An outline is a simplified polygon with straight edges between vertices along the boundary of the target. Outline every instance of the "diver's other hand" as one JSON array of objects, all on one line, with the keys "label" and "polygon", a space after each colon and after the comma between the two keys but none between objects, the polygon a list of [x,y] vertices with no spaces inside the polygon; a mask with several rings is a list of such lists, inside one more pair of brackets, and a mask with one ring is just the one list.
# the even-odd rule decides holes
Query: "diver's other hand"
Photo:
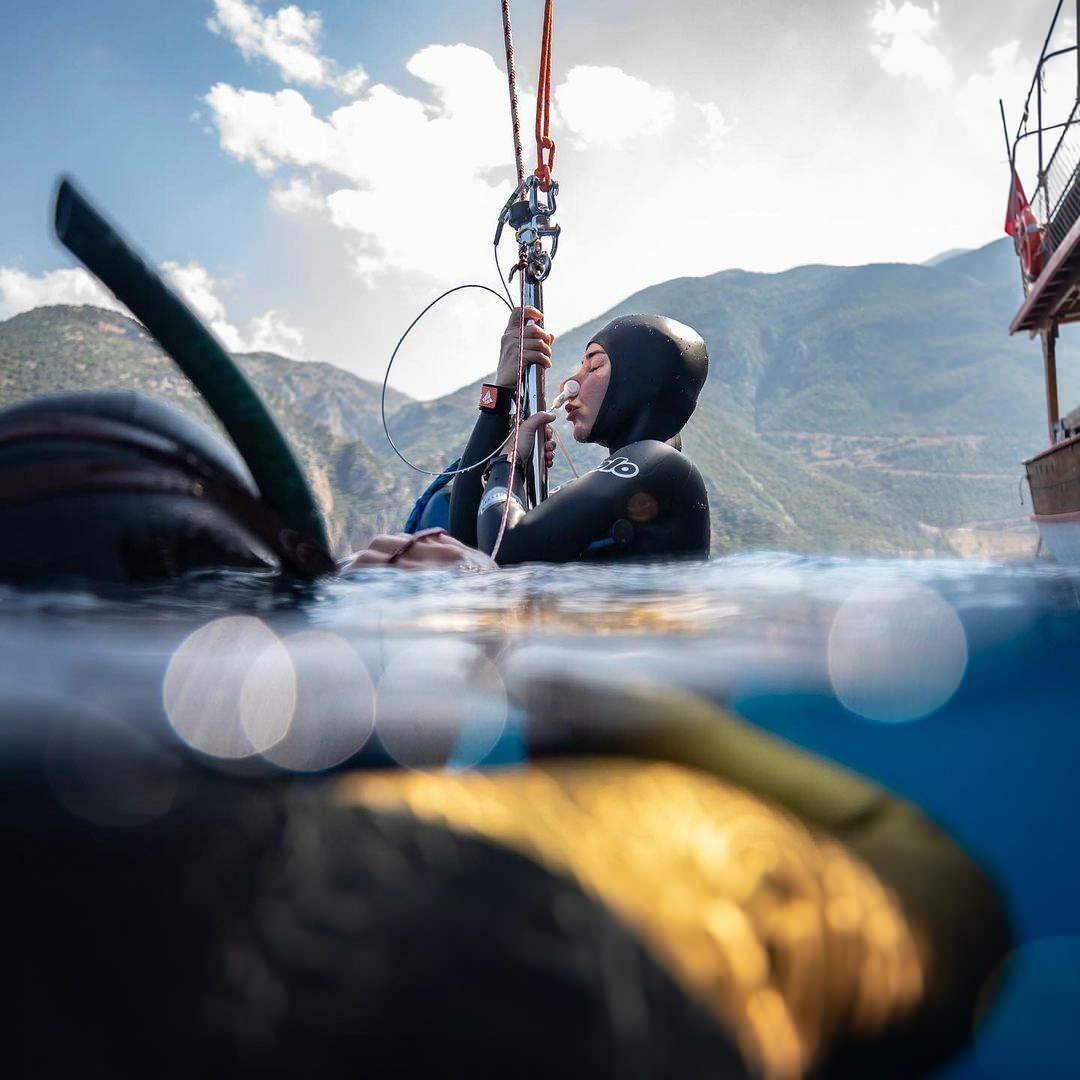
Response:
[{"label": "diver's other hand", "polygon": [[[516,306],[512,311],[505,331],[502,337],[495,385],[509,389],[515,389],[517,384],[520,324],[522,309]],[[525,365],[538,364],[546,369],[551,367],[552,347],[555,337],[535,323],[543,319],[542,311],[527,305],[523,310],[527,323],[525,327]],[[534,325],[528,325],[528,320],[535,320]]]},{"label": "diver's other hand", "polygon": [[406,570],[459,568],[473,570],[497,569],[497,565],[489,556],[462,543],[442,530],[424,530],[417,534],[400,533],[376,535],[367,548],[348,557],[338,568],[343,573],[366,567],[390,565]]},{"label": "diver's other hand", "polygon": [[554,433],[552,423],[556,418],[554,413],[548,412],[537,412],[522,421],[519,429],[518,440],[518,457],[525,464],[531,459],[538,429],[543,423],[545,440],[544,446],[545,460],[548,469],[553,465],[555,448]]}]

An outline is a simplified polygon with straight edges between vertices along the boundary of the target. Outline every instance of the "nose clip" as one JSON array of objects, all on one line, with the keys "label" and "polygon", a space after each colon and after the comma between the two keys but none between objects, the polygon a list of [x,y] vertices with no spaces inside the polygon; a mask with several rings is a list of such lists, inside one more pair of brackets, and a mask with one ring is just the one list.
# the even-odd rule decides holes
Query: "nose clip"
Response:
[{"label": "nose clip", "polygon": [[564,385],[562,390],[551,405],[551,409],[557,409],[561,407],[569,400],[577,395],[580,390],[580,385],[575,379],[569,379]]}]

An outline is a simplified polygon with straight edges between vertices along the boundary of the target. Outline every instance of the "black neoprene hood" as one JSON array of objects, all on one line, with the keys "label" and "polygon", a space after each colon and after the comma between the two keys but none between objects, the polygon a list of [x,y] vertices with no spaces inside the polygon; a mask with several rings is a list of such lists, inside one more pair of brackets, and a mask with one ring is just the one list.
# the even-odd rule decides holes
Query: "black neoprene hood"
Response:
[{"label": "black neoprene hood", "polygon": [[692,415],[708,373],[708,357],[705,342],[692,328],[668,317],[652,315],[631,315],[615,318],[592,337],[590,343],[603,346],[611,365],[610,382],[588,440],[614,450],[642,440],[666,441],[678,434]]}]

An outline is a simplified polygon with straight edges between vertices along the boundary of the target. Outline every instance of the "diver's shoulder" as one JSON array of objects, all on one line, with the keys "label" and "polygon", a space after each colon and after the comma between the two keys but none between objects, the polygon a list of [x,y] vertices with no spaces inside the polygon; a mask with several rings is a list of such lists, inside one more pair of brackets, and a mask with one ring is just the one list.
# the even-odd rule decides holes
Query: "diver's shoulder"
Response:
[{"label": "diver's shoulder", "polygon": [[689,471],[696,474],[698,470],[691,459],[682,451],[676,449],[668,443],[657,440],[642,440],[631,444],[619,450],[618,454],[638,463],[663,468],[677,468],[681,471]]},{"label": "diver's shoulder", "polygon": [[691,488],[705,490],[704,480],[695,464],[686,454],[667,443],[656,440],[643,440],[629,445],[618,451],[618,455],[631,462],[652,479],[676,485],[682,490],[689,484]]},{"label": "diver's shoulder", "polygon": [[628,444],[617,451],[612,452],[611,457],[623,456],[636,461],[661,461],[671,458],[682,458],[683,455],[668,443],[652,439],[646,439]]}]

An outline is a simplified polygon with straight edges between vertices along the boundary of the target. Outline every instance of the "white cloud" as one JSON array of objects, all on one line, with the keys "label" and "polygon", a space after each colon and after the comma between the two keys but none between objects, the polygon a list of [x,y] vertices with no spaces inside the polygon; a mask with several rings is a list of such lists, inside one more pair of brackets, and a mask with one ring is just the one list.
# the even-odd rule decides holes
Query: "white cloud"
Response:
[{"label": "white cloud", "polygon": [[[985,69],[971,74],[956,93],[956,104],[961,120],[974,132],[996,132],[1001,129],[997,103],[1000,98],[1019,110],[1026,94],[1034,68],[1034,61],[1021,54],[1019,42],[1014,40],[989,51]],[[1071,64],[1071,73],[1075,78],[1075,64]]]},{"label": "white cloud", "polygon": [[[323,286],[341,300],[308,327],[306,345],[377,378],[377,360],[388,353],[400,329],[437,290],[462,282],[491,280],[494,220],[514,180],[505,72],[492,55],[468,44],[426,46],[408,59],[405,70],[425,88],[411,95],[386,84],[371,85],[354,101],[322,113],[296,88],[266,93],[218,82],[204,98],[223,150],[271,180],[268,196],[271,207],[289,216],[318,213],[341,238],[332,254],[315,254],[316,263],[349,258],[355,279]],[[555,173],[572,196],[559,209],[569,243],[577,248],[576,264],[560,252],[559,279],[567,306],[563,325],[595,313],[596,308],[664,273],[691,222],[680,219],[699,189],[701,169],[713,165],[730,127],[720,106],[656,86],[616,67],[577,66],[556,86],[554,127],[561,142]],[[443,322],[441,339],[428,341],[423,327],[409,340],[416,360],[403,359],[395,378],[402,386],[426,396],[464,383],[484,361],[499,312],[481,298],[475,311],[460,293],[439,313],[454,320],[449,338]],[[598,268],[591,253],[608,250],[609,235],[601,223],[610,217],[610,185],[591,171],[642,177],[634,189],[657,210],[665,257]],[[519,90],[527,162],[533,157],[531,129],[536,96]],[[680,173],[669,168],[673,149],[698,148],[692,167]],[[333,234],[308,232],[301,242],[314,249]],[[358,331],[366,340],[361,359],[354,346]],[[574,152],[595,146],[603,151],[594,156]]]},{"label": "white cloud", "polygon": [[327,164],[330,149],[327,126],[315,117],[312,105],[295,90],[283,90],[273,94],[237,89],[220,82],[210,90],[205,99],[212,111],[222,148],[237,159],[250,161],[261,175],[270,175],[284,162],[301,165]]},{"label": "white cloud", "polygon": [[321,29],[321,18],[316,12],[306,16],[297,6],[281,8],[276,15],[268,17],[263,15],[255,4],[249,4],[241,0],[215,0],[215,11],[206,24],[214,33],[230,38],[248,60],[261,56],[277,65],[286,80],[305,84],[320,85],[328,81],[327,63],[318,55],[316,41]]},{"label": "white cloud", "polygon": [[298,359],[302,358],[304,339],[301,331],[285,322],[276,310],[270,309],[260,316],[255,317],[249,321],[249,338],[247,348],[251,351],[272,352]]},{"label": "white cloud", "polygon": [[569,70],[565,81],[556,87],[555,98],[559,117],[582,146],[620,146],[633,139],[648,137],[661,133],[671,126],[676,116],[676,95],[670,91],[658,88],[615,67],[580,65]]},{"label": "white cloud", "polygon": [[165,277],[195,311],[210,327],[225,347],[231,351],[241,351],[246,347],[239,331],[228,319],[225,305],[216,294],[217,282],[202,265],[192,262],[182,265],[175,262],[164,262],[161,267]]},{"label": "white cloud", "polygon": [[870,46],[870,51],[884,71],[891,76],[910,78],[923,82],[928,89],[936,91],[946,90],[952,86],[954,78],[952,65],[944,53],[932,40],[939,33],[939,6],[936,0],[927,8],[907,0],[898,5],[891,0],[880,0],[871,11],[870,26],[875,39]]},{"label": "white cloud", "polygon": [[[321,117],[299,91],[259,92],[217,83],[206,96],[224,150],[268,177],[283,172],[287,178],[270,190],[271,205],[286,213],[310,211],[318,206],[333,225],[348,234],[356,272],[369,286],[380,271],[406,271],[446,280],[445,250],[433,242],[431,215],[425,210],[443,193],[452,200],[455,234],[468,238],[489,233],[512,178],[505,76],[489,53],[465,44],[426,47],[408,59],[407,71],[428,86],[433,102],[406,95],[384,84],[374,85],[364,96]],[[664,136],[678,123],[691,124],[695,141],[712,146],[728,129],[718,105],[693,103],[613,67],[577,66],[555,92],[559,121],[581,147],[594,144],[609,150]],[[454,277],[488,273],[490,254],[480,243],[457,246]],[[521,94],[521,115],[527,119],[535,108],[535,98]],[[304,169],[303,177],[288,174],[292,168]]]},{"label": "white cloud", "polygon": [[[273,351],[295,358],[302,358],[304,340],[302,332],[288,323],[277,310],[271,309],[249,320],[246,336],[230,320],[224,303],[217,294],[219,284],[204,267],[194,261],[184,264],[165,262],[161,267],[164,277],[207,324],[230,351]],[[82,268],[65,268],[48,271],[36,277],[11,267],[0,267],[0,320],[38,307],[63,304],[96,306],[129,314],[127,309],[90,274]]]},{"label": "white cloud", "polygon": [[182,265],[172,261],[163,263],[161,269],[167,280],[206,323],[226,348],[232,352],[257,351],[278,352],[294,358],[302,358],[303,332],[288,324],[276,310],[271,309],[249,320],[247,335],[243,334],[229,318],[225,304],[217,294],[220,284],[202,265],[193,261]]},{"label": "white cloud", "polygon": [[320,53],[319,44],[322,28],[321,16],[316,12],[306,13],[294,5],[282,7],[272,16],[263,15],[257,3],[248,3],[243,0],[214,0],[215,12],[206,22],[210,30],[233,41],[247,60],[263,57],[277,66],[282,77],[288,82],[316,86],[332,86],[347,94],[354,95],[366,84],[368,78],[362,68],[356,67],[341,74],[335,74],[335,65]]},{"label": "white cloud", "polygon": [[339,75],[335,81],[336,88],[346,95],[353,96],[359,93],[368,82],[369,78],[365,70],[359,65]]},{"label": "white cloud", "polygon": [[710,147],[714,147],[721,143],[731,130],[731,125],[722,111],[715,103],[707,102],[697,106],[705,122],[705,132],[701,139],[702,143]]},{"label": "white cloud", "polygon": [[0,267],[0,318],[6,318],[41,306],[61,304],[80,305],[92,305],[118,311],[126,310],[94,277],[81,268],[66,268],[49,271],[37,277],[11,267]]},{"label": "white cloud", "polygon": [[[372,87],[364,97],[332,111],[326,119],[318,117],[309,102],[294,89],[271,94],[216,84],[206,96],[224,150],[268,176],[293,166],[308,170],[309,179],[291,178],[271,195],[273,206],[289,212],[312,208],[318,198],[328,220],[354,236],[358,272],[369,275],[377,268],[427,272],[442,254],[433,246],[429,208],[442,191],[453,200],[455,224],[465,233],[479,222],[486,234],[506,193],[506,183],[489,178],[509,161],[505,79],[489,54],[467,45],[426,47],[408,60],[408,71],[429,86],[436,103],[432,106],[381,84]],[[310,177],[318,177],[327,194],[321,195]],[[486,253],[475,262],[482,270],[491,256]],[[523,95],[522,109],[526,114],[533,104]]]},{"label": "white cloud", "polygon": [[273,187],[270,192],[270,203],[275,209],[287,214],[301,214],[307,212],[319,212],[325,208],[325,198],[312,182],[299,177],[292,177],[286,185]]}]

